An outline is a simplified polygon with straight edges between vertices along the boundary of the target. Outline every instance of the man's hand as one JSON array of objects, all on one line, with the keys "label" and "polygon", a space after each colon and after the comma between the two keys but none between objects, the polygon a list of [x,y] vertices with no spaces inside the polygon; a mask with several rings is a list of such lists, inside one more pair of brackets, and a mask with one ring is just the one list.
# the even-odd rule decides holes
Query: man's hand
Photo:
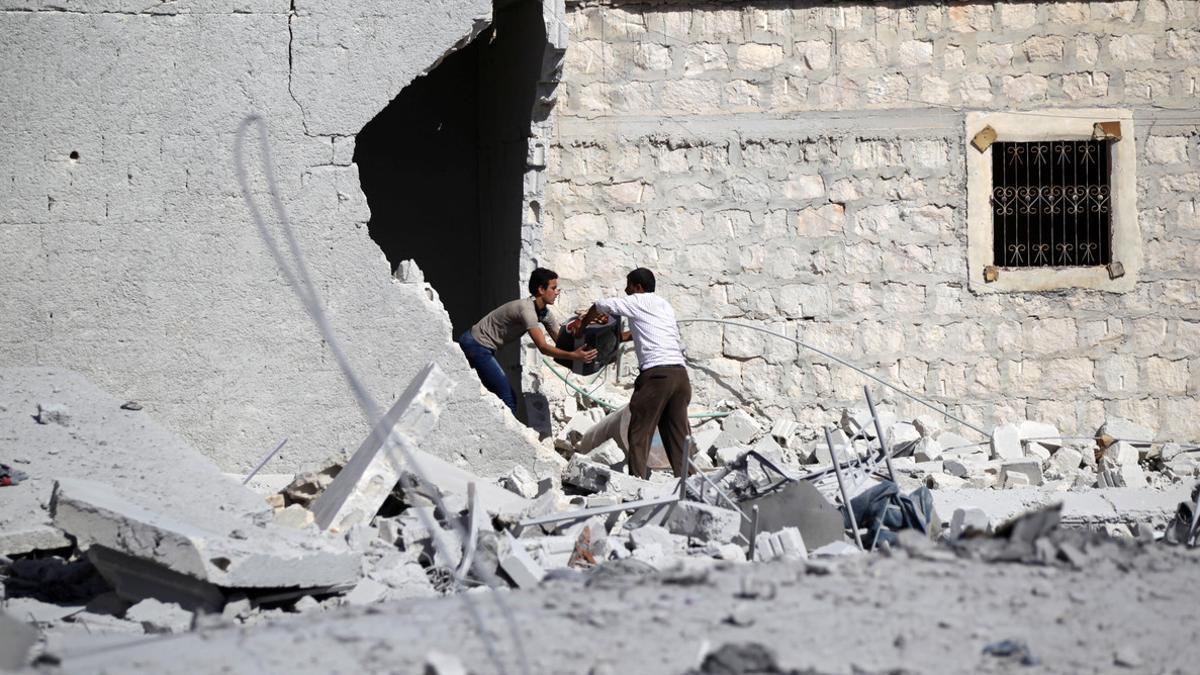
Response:
[{"label": "man's hand", "polygon": [[589,348],[585,346],[578,349],[570,353],[573,360],[581,361],[585,363],[590,363],[597,357],[597,350]]}]

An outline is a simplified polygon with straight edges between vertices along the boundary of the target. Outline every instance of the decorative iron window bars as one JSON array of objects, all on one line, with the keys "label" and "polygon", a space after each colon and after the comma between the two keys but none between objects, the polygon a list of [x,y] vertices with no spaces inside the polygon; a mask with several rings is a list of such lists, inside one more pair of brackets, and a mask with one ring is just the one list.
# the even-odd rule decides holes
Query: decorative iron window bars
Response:
[{"label": "decorative iron window bars", "polygon": [[1002,267],[1058,267],[1107,265],[1112,258],[1110,171],[1109,142],[1100,140],[1056,141],[1035,142],[996,142],[992,147],[993,182],[990,202],[993,216],[993,264]]}]

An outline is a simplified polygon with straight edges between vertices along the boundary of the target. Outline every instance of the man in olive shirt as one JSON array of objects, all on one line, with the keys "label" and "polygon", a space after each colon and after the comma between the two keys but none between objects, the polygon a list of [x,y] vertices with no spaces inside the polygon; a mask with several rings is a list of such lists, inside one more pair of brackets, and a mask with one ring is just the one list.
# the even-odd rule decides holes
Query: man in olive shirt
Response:
[{"label": "man in olive shirt", "polygon": [[[549,305],[553,305],[559,294],[557,273],[547,269],[537,268],[531,274],[528,285],[530,297],[505,303],[488,314],[458,338],[460,346],[485,387],[500,398],[511,411],[516,412],[516,396],[502,368],[495,357],[495,352],[504,345],[517,340],[527,332],[541,353],[553,358],[577,360],[589,362],[596,358],[596,350],[583,347],[571,352],[553,346],[559,335],[560,325],[550,312]],[[541,327],[549,332],[549,340]]]}]

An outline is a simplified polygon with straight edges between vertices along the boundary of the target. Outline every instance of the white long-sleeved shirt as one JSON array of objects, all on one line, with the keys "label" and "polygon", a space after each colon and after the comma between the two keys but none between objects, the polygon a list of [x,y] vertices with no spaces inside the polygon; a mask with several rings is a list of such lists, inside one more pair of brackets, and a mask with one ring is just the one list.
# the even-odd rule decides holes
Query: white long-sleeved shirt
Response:
[{"label": "white long-sleeved shirt", "polygon": [[601,299],[594,302],[598,310],[611,315],[622,316],[628,319],[639,364],[641,370],[667,365],[684,365],[683,349],[677,326],[675,313],[669,302],[654,293],[638,293],[630,295]]}]

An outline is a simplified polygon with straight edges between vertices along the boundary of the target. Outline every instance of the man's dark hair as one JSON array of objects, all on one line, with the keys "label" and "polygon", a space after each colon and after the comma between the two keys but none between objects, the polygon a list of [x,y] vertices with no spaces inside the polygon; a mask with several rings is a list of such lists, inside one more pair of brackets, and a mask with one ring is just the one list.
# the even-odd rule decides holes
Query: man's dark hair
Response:
[{"label": "man's dark hair", "polygon": [[548,269],[539,267],[533,270],[530,276],[528,284],[528,288],[530,295],[537,295],[539,289],[549,286],[550,281],[558,278],[557,273]]},{"label": "man's dark hair", "polygon": [[652,271],[646,268],[638,268],[628,273],[627,278],[627,282],[631,285],[639,285],[647,292],[654,292],[656,286],[655,277]]}]

